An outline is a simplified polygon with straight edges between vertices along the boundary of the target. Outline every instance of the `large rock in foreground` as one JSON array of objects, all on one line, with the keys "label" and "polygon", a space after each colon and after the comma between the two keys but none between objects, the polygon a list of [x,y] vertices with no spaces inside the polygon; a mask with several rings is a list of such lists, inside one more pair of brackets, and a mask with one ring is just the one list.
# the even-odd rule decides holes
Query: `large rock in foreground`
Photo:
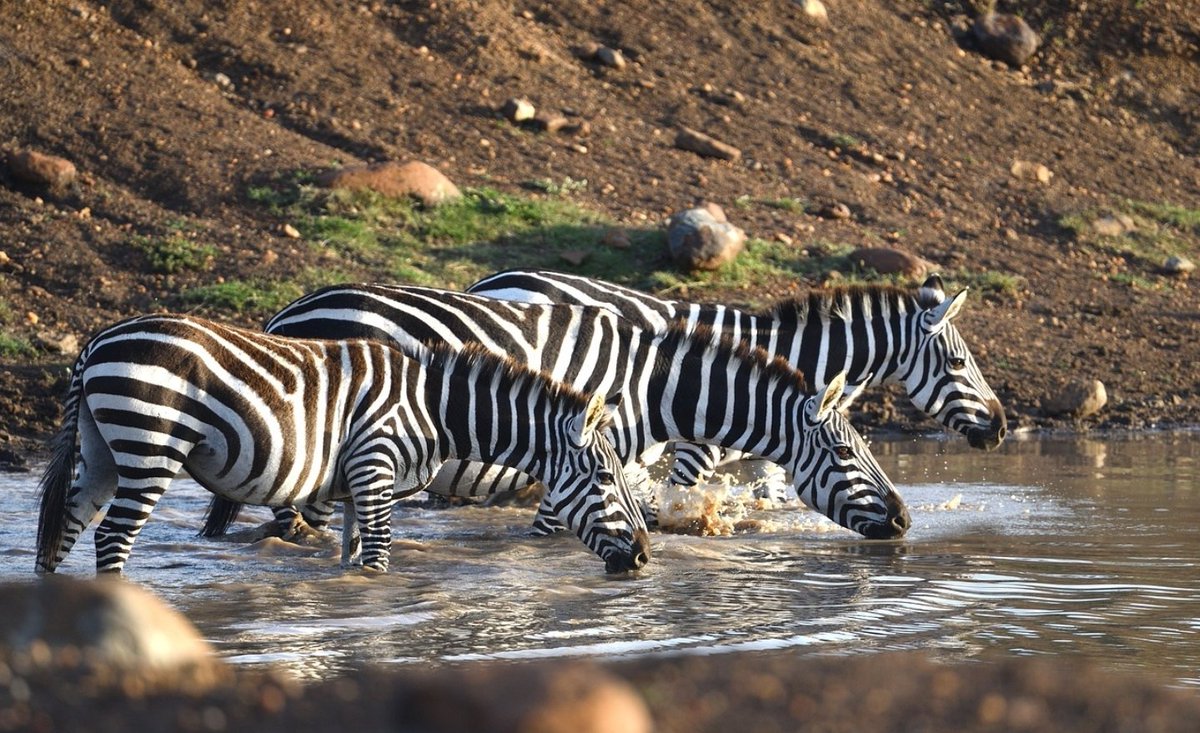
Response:
[{"label": "large rock in foreground", "polygon": [[131,672],[150,680],[181,680],[193,687],[205,687],[222,679],[228,670],[215,656],[210,646],[186,618],[140,586],[118,578],[76,579],[65,576],[52,576],[36,582],[0,584],[0,608],[4,608],[3,630],[0,634],[0,660],[9,666],[35,675],[43,673],[58,674],[79,671],[117,676]]}]

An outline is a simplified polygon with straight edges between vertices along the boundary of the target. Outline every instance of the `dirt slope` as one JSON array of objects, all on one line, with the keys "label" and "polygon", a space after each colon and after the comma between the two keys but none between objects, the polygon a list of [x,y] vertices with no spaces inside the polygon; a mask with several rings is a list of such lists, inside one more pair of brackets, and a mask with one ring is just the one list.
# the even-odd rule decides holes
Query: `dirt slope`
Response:
[{"label": "dirt slope", "polygon": [[[345,3],[326,0],[199,2],[49,0],[6,3],[0,31],[0,147],[54,153],[75,163],[81,179],[62,191],[22,183],[0,166],[0,322],[6,335],[34,342],[73,334],[81,345],[96,328],[122,316],[173,305],[173,295],[197,282],[298,272],[316,265],[316,253],[280,233],[279,222],[245,195],[249,184],[280,172],[383,159],[420,159],[439,167],[460,185],[513,189],[536,178],[588,180],[578,199],[633,227],[657,227],[664,216],[699,199],[717,201],[754,237],[790,236],[798,247],[824,242],[903,247],[946,271],[1011,276],[1017,287],[973,298],[961,325],[1017,425],[1060,425],[1041,413],[1039,399],[1066,375],[1098,376],[1108,387],[1110,406],[1087,424],[1122,428],[1200,422],[1200,390],[1193,365],[1200,354],[1200,306],[1187,280],[1160,275],[1153,253],[1098,249],[1059,225],[1066,215],[1103,213],[1132,201],[1200,207],[1196,125],[1200,115],[1200,23],[1184,2],[1013,3],[1045,37],[1044,49],[1021,71],[982,59],[964,38],[968,9],[957,3],[827,0],[830,24],[811,24],[796,2],[439,2]],[[66,356],[47,348],[0,364],[1,446],[20,454],[46,436],[58,420]],[[131,240],[180,229],[218,250],[210,272],[154,274]],[[584,138],[528,133],[501,121],[495,108],[517,94],[590,123]],[[673,148],[674,129],[681,124],[706,131],[744,151],[737,163],[707,159]],[[579,58],[573,49],[591,41],[620,49],[631,63],[620,72]],[[750,292],[699,294],[739,302],[785,294],[817,282],[770,282]],[[1010,174],[1017,159],[1044,165],[1054,174],[1048,184]],[[1196,224],[1176,232],[1176,247],[1198,260]],[[806,211],[736,204],[783,198],[809,201]],[[845,203],[850,219],[823,218],[821,206]]]}]

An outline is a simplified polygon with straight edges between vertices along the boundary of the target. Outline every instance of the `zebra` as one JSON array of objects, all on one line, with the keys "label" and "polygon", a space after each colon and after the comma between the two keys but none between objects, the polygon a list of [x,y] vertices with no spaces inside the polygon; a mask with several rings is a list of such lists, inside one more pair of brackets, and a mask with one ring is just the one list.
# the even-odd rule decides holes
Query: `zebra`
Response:
[{"label": "zebra", "polygon": [[[903,502],[863,441],[839,412],[845,377],[834,377],[830,387],[813,396],[798,371],[758,350],[734,342],[705,327],[679,327],[660,334],[635,328],[605,309],[564,305],[532,305],[431,288],[375,284],[329,286],[302,297],[276,314],[265,327],[271,333],[302,338],[349,337],[393,340],[405,351],[419,350],[428,344],[443,343],[459,348],[471,341],[520,360],[582,390],[621,397],[609,435],[620,458],[628,464],[652,458],[668,441],[684,439],[754,452],[785,467],[801,499],[839,524],[870,538],[902,537],[911,522]],[[555,518],[543,502],[534,529],[543,533],[557,529]],[[225,530],[214,518],[229,516],[217,501],[204,534],[215,535]],[[305,510],[309,523],[321,525],[323,513]]]},{"label": "zebra", "polygon": [[74,363],[62,428],[52,442],[52,457],[41,480],[36,572],[53,573],[86,527],[109,505],[95,532],[97,573],[121,573],[142,526],[174,477],[183,470],[212,493],[238,501],[270,505],[337,500],[351,501],[362,540],[362,562],[365,568],[386,572],[388,565],[393,501],[418,491],[448,458],[481,460],[510,466],[539,477],[552,497],[550,510],[616,573],[642,567],[651,551],[643,518],[624,482],[622,464],[605,436],[612,415],[603,398],[584,394],[481,348],[429,348],[419,360],[382,341],[288,339],[189,316],[155,315],[132,318],[106,328],[91,340]]},{"label": "zebra", "polygon": [[[978,367],[964,339],[952,323],[966,301],[966,288],[947,300],[942,278],[933,274],[914,292],[889,286],[852,286],[813,291],[804,297],[780,301],[762,311],[745,311],[722,305],[702,305],[664,299],[602,280],[553,271],[512,269],[486,277],[467,288],[468,292],[505,300],[538,303],[564,303],[605,308],[640,327],[661,332],[677,321],[708,326],[788,360],[814,385],[825,386],[836,373],[845,373],[849,383],[867,386],[889,383],[902,383],[915,407],[948,428],[966,435],[969,446],[990,451],[1000,445],[1007,432],[1005,412]],[[678,444],[670,480],[688,486],[711,473],[719,458],[719,451],[707,445]]]}]

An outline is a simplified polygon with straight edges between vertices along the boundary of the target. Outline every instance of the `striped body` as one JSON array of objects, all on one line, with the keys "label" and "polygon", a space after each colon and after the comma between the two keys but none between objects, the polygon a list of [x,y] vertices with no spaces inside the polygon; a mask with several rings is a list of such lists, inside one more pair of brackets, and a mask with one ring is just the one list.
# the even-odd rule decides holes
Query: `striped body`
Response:
[{"label": "striped body", "polygon": [[645,529],[622,478],[620,462],[600,430],[606,421],[602,404],[488,352],[435,350],[416,360],[384,342],[291,340],[184,316],[148,316],[120,322],[94,337],[75,363],[64,422],[42,483],[37,569],[52,573],[88,524],[109,505],[96,533],[97,572],[121,571],[137,534],[172,479],[184,470],[212,493],[234,501],[275,506],[349,499],[361,533],[364,566],[387,570],[390,544],[390,513],[393,500],[420,490],[447,458],[482,460],[515,467],[539,477],[554,495],[555,512],[613,569],[625,569],[645,560]]},{"label": "striped body", "polygon": [[[787,468],[801,499],[845,526],[873,538],[902,535],[908,524],[905,506],[861,439],[834,408],[841,391],[810,395],[800,373],[762,353],[719,338],[710,330],[672,329],[660,334],[637,329],[603,309],[558,305],[529,305],[428,288],[364,285],[329,287],[299,299],[270,320],[269,332],[298,337],[389,338],[406,350],[419,351],[434,342],[457,348],[469,343],[522,360],[585,392],[620,396],[608,436],[621,459],[629,464],[657,455],[667,441],[690,440],[756,453]],[[544,503],[539,512],[545,528],[553,518]]]},{"label": "striped body", "polygon": [[[965,291],[947,300],[939,277],[931,277],[915,293],[887,286],[838,288],[812,292],[806,297],[782,301],[761,312],[749,312],[721,305],[704,305],[665,300],[615,284],[570,274],[536,270],[512,270],[496,274],[474,284],[467,291],[499,299],[536,303],[565,303],[604,308],[642,328],[662,332],[673,323],[702,324],[786,360],[803,373],[810,383],[823,387],[837,374],[845,374],[847,383],[857,385],[902,383],[914,405],[932,418],[965,435],[972,447],[992,449],[1003,440],[1007,427],[1003,409],[979,369],[967,345],[951,321],[964,303]],[[716,453],[700,446],[677,446],[677,461],[671,479],[687,485],[711,469]]]}]

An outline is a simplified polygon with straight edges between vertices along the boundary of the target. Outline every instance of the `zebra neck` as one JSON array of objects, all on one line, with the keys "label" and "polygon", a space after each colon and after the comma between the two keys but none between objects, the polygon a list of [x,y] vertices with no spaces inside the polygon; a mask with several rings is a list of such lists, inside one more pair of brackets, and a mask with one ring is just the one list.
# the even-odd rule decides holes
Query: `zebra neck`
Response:
[{"label": "zebra neck", "polygon": [[752,312],[712,305],[693,305],[677,314],[689,324],[705,324],[720,334],[765,350],[770,355],[782,358],[801,372],[810,385],[822,386],[840,372],[845,372],[848,383],[856,384],[868,379],[874,385],[900,380],[910,358],[920,309],[912,297],[890,288],[863,288],[814,293],[806,297],[781,302],[762,312]]}]

